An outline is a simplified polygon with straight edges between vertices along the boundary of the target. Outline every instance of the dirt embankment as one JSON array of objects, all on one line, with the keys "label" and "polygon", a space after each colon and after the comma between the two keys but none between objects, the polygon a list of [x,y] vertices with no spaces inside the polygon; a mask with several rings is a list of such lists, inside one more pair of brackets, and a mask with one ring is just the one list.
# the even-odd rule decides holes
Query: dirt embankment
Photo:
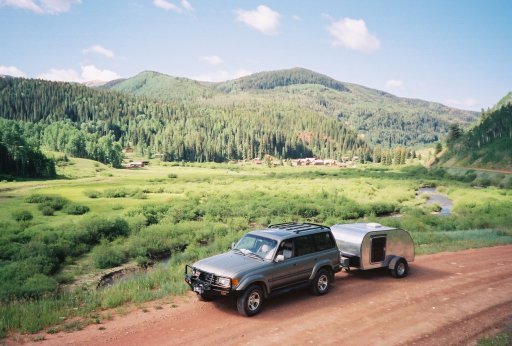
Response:
[{"label": "dirt embankment", "polygon": [[175,300],[176,306],[165,304],[161,310],[148,306],[149,312],[136,311],[103,323],[101,331],[98,325],[90,325],[84,330],[68,334],[45,335],[46,340],[33,344],[40,345],[201,345],[271,344],[394,345],[435,345],[470,344],[484,332],[512,315],[512,246],[502,246],[452,253],[442,253],[418,257],[411,265],[410,276],[401,280],[394,279],[385,271],[354,272],[337,274],[332,289],[327,295],[319,297],[311,296],[306,290],[270,299],[259,316],[251,318],[240,317],[232,305],[224,302],[210,303],[198,302],[193,293]]}]

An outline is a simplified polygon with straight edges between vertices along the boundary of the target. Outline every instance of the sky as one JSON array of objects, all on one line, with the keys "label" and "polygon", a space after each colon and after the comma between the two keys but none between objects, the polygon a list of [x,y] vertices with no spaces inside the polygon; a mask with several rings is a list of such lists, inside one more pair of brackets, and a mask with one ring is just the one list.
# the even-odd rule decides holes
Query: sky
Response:
[{"label": "sky", "polygon": [[271,1],[193,0],[0,0],[0,75],[78,82],[127,78],[148,70],[204,81],[223,81],[258,72],[298,67],[304,67],[327,75],[342,82],[354,83],[381,90],[400,96],[438,102],[457,108],[480,111],[496,104],[499,99],[512,90],[512,1],[508,0],[426,0],[422,1],[400,0],[275,0]]}]

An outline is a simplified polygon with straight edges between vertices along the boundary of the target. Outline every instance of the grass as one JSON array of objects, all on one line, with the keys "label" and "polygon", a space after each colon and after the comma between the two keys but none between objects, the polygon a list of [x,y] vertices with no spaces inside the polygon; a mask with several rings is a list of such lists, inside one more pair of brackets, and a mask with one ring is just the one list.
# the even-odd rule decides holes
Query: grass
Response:
[{"label": "grass", "polygon": [[[62,256],[59,272],[49,274],[62,284],[58,293],[35,299],[20,298],[0,304],[0,338],[10,331],[33,333],[43,330],[73,330],[103,319],[97,312],[107,309],[121,309],[129,303],[140,305],[152,300],[183,294],[187,289],[182,277],[184,264],[224,251],[247,230],[283,221],[307,221],[327,224],[377,221],[390,226],[398,226],[410,231],[416,244],[417,254],[422,254],[512,243],[511,190],[494,188],[474,188],[464,181],[452,180],[440,171],[429,171],[415,167],[363,166],[357,169],[341,169],[333,167],[282,167],[270,168],[245,164],[177,164],[153,162],[151,166],[138,170],[116,170],[87,160],[71,159],[71,164],[59,168],[60,179],[51,180],[7,182],[0,183],[0,218],[4,225],[0,240],[22,239],[38,249],[59,239],[73,236],[100,220],[121,220],[128,225],[127,232],[115,233],[109,228],[98,231],[104,238],[75,255]],[[127,261],[147,265],[156,261],[156,265],[145,273],[135,274],[113,286],[100,290],[91,289],[95,284],[82,283],[82,277],[102,272],[94,267],[103,253],[115,253],[115,264]],[[417,198],[414,191],[421,186],[435,186],[453,200],[453,215],[441,218],[431,214],[431,208],[425,205],[425,198]],[[43,216],[36,203],[27,203],[27,198],[35,195],[65,197],[67,205],[60,210],[54,209],[53,216]],[[12,217],[20,210],[33,218]],[[79,209],[89,211],[84,215],[65,212]],[[167,257],[166,261],[159,263],[161,257]],[[399,213],[401,218],[388,216]]]}]

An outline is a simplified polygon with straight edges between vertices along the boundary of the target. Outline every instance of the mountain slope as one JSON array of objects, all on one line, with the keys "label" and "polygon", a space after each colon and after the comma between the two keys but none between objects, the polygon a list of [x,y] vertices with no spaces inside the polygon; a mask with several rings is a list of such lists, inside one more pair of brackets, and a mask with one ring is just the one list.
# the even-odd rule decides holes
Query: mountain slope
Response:
[{"label": "mountain slope", "polygon": [[123,79],[112,81],[101,86],[100,89],[113,90],[136,96],[146,96],[161,100],[167,100],[170,98],[190,101],[203,97],[207,97],[214,92],[212,89],[196,81],[184,78],[174,77],[151,71],[146,71],[140,73],[133,77],[128,79]]},{"label": "mountain slope", "polygon": [[[166,161],[222,161],[262,157],[267,154],[286,159],[303,157],[338,158],[347,155],[357,155],[364,159],[368,157],[370,150],[365,142],[339,121],[293,104],[284,103],[280,100],[264,99],[254,102],[253,98],[241,99],[235,104],[231,102],[207,103],[201,99],[188,101],[177,97],[164,102],[140,96],[133,96],[114,91],[93,89],[76,83],[64,83],[16,78],[0,78],[0,116],[12,120],[36,123],[34,138],[38,138],[53,149],[71,153],[98,152],[95,148],[87,149],[95,144],[94,136],[107,137],[102,143],[106,149],[115,140],[126,146],[134,147],[141,154],[147,156],[157,153]],[[193,88],[192,94],[203,87],[195,82],[183,81]]]},{"label": "mountain slope", "polygon": [[499,108],[508,104],[512,103],[512,92],[510,92],[501,99],[500,99],[493,109],[499,109]]},{"label": "mountain slope", "polygon": [[291,69],[256,73],[251,75],[230,81],[220,83],[215,86],[215,88],[224,92],[251,90],[266,90],[293,85],[302,84],[317,84],[339,91],[348,91],[344,84],[325,75],[302,68],[293,68]]},{"label": "mountain slope", "polygon": [[469,130],[469,131],[453,141],[448,143],[448,150],[441,158],[440,163],[449,166],[458,166],[488,168],[512,169],[512,127],[512,103],[503,103],[506,105],[494,107],[491,111],[482,113],[479,124]]},{"label": "mountain slope", "polygon": [[437,141],[448,133],[450,123],[457,122],[466,127],[477,119],[477,113],[455,109],[437,103],[397,97],[388,93],[354,84],[339,82],[327,76],[302,68],[258,73],[227,82],[205,84],[182,78],[177,78],[160,74],[144,74],[104,87],[134,95],[141,95],[161,100],[192,100],[207,107],[224,107],[229,105],[252,104],[256,107],[271,100],[280,107],[299,106],[304,109],[338,120],[358,133],[368,141],[374,144],[380,144],[386,147],[401,145],[409,146]]}]

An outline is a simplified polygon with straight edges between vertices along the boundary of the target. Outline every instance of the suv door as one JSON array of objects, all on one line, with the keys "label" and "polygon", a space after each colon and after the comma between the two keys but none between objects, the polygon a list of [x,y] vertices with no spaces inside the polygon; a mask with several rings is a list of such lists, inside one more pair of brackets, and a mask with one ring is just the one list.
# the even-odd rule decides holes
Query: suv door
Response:
[{"label": "suv door", "polygon": [[314,235],[307,235],[294,238],[294,255],[297,261],[296,270],[297,270],[296,277],[296,282],[307,281],[311,275],[314,267],[318,258],[318,254],[315,247]]},{"label": "suv door", "polygon": [[276,263],[276,262],[273,263],[272,268],[271,278],[269,280],[269,285],[272,290],[283,287],[296,282],[296,273],[297,259],[293,257],[293,242],[290,240],[284,240],[279,246],[276,255],[284,255],[285,259],[283,262]]}]

